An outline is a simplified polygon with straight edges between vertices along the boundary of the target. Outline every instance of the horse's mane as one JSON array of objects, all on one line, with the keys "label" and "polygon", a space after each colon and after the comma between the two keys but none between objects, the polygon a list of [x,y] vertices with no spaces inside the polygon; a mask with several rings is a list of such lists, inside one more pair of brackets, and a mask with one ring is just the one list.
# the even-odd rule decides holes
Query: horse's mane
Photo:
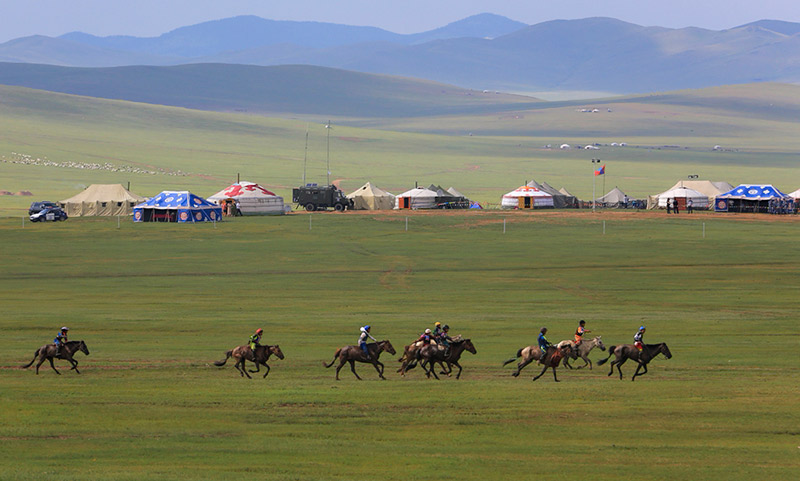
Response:
[{"label": "horse's mane", "polygon": [[70,345],[79,344],[83,342],[83,340],[70,340],[72,341],[68,341],[64,344]]},{"label": "horse's mane", "polygon": [[451,345],[452,344],[455,345],[459,345],[463,343],[472,340],[470,339],[466,339],[462,338],[462,339],[452,341]]}]

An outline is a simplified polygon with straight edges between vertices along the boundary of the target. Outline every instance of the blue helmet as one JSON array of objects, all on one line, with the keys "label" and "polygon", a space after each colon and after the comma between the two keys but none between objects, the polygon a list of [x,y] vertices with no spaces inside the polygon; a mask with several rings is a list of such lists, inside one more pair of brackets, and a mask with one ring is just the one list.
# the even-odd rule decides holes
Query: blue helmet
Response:
[{"label": "blue helmet", "polygon": [[370,330],[371,328],[371,326],[369,325],[365,325],[364,328],[366,330]]},{"label": "blue helmet", "polygon": [[645,330],[645,326],[641,326],[639,329],[641,332],[641,330]]}]

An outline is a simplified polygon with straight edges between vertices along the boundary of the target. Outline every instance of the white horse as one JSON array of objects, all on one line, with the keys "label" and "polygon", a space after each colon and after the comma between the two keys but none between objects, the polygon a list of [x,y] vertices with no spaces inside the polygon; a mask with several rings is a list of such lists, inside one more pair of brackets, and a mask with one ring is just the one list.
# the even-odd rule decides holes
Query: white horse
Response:
[{"label": "white horse", "polygon": [[568,362],[570,357],[576,361],[579,357],[585,361],[585,365],[577,367],[577,369],[585,368],[588,364],[590,371],[592,368],[592,363],[588,356],[589,352],[594,348],[597,347],[604,351],[607,349],[602,342],[600,335],[590,340],[583,340],[577,347],[574,341],[570,340],[565,340],[558,343],[557,347],[563,347],[567,345],[571,346],[573,348],[571,356],[565,356],[563,363],[567,368],[574,369]]}]

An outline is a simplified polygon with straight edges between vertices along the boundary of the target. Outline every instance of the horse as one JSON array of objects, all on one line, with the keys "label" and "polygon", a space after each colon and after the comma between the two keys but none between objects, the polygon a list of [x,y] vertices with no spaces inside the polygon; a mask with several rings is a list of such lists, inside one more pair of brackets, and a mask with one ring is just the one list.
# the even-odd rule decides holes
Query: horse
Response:
[{"label": "horse", "polygon": [[565,340],[558,343],[557,347],[562,347],[565,345],[569,345],[574,349],[571,356],[564,357],[563,365],[570,369],[574,368],[569,364],[569,359],[577,360],[579,357],[585,361],[585,364],[574,369],[579,369],[586,367],[588,365],[590,370],[592,370],[592,363],[588,356],[589,352],[595,347],[598,347],[603,351],[607,350],[605,346],[602,342],[600,335],[590,340],[583,340],[576,348],[574,340]]},{"label": "horse", "polygon": [[55,344],[46,344],[35,351],[33,360],[29,363],[21,367],[24,369],[30,367],[36,360],[38,355],[39,361],[36,366],[36,373],[38,376],[39,369],[45,360],[48,360],[53,370],[60,375],[61,373],[55,368],[53,359],[61,359],[66,360],[71,363],[71,370],[75,370],[79,374],[81,372],[77,369],[78,363],[72,356],[79,351],[88,356],[89,352],[88,348],[83,340],[78,341],[67,341],[62,347],[57,357]]},{"label": "horse", "polygon": [[[611,362],[611,369],[608,376],[612,376],[615,364],[621,381],[623,377],[620,367],[630,358],[639,364],[632,378],[633,382],[638,375],[642,375],[647,373],[647,364],[655,357],[659,354],[663,354],[669,360],[672,356],[670,351],[665,342],[658,344],[644,344],[641,352],[635,346],[630,344],[609,347],[609,356],[598,361],[598,365],[602,365],[610,359],[612,355],[616,355],[616,359]],[[644,372],[639,373],[641,368],[644,368]]]},{"label": "horse", "polygon": [[543,363],[544,367],[541,373],[533,378],[532,381],[535,381],[541,377],[546,371],[548,367],[552,368],[555,382],[559,382],[556,375],[556,369],[563,359],[564,359],[572,354],[573,350],[572,346],[569,345],[561,347],[549,347]]},{"label": "horse", "polygon": [[348,345],[337,350],[331,363],[327,364],[323,361],[323,365],[327,368],[330,368],[338,358],[340,362],[336,369],[336,380],[339,381],[339,372],[346,362],[350,362],[351,370],[358,380],[362,380],[355,371],[355,362],[370,363],[374,366],[381,379],[387,379],[383,376],[384,366],[379,360],[381,352],[386,351],[395,356],[396,352],[389,340],[385,340],[374,343],[370,343],[366,344],[370,358],[365,357],[363,352],[359,346]]},{"label": "horse", "polygon": [[[397,371],[399,373],[404,377],[407,371],[413,369],[417,364],[416,354],[424,344],[422,341],[416,341],[408,345],[404,346],[404,354],[397,360],[403,364]],[[449,375],[451,370],[444,366],[444,362],[440,361],[439,363],[442,369],[442,374],[446,374]],[[453,338],[451,342],[456,342],[461,340],[463,336],[459,335]],[[439,345],[432,341],[431,344],[435,345]]]},{"label": "horse", "polygon": [[[517,377],[523,368],[529,364],[540,359],[542,352],[538,345],[530,345],[517,351],[516,357],[507,360],[502,364],[504,366],[513,362],[522,356],[522,361],[518,363],[516,371],[512,373],[512,376]],[[535,380],[541,376],[548,367],[553,367],[554,378],[555,376],[555,366],[551,366],[547,363],[557,352],[558,363],[566,356],[572,354],[572,348],[569,344],[560,348],[552,347],[548,349],[548,353],[545,359],[545,368],[540,375],[533,379]],[[555,382],[558,382],[557,377]]]},{"label": "horse", "polygon": [[259,372],[260,365],[266,366],[266,372],[262,378],[266,378],[270,371],[270,366],[265,363],[270,357],[273,354],[280,359],[284,359],[284,355],[278,345],[257,345],[255,351],[251,350],[248,345],[242,345],[226,352],[226,356],[223,360],[214,362],[214,366],[224,366],[229,358],[232,357],[237,361],[234,365],[242,377],[245,376],[252,379],[245,368],[245,361],[248,360],[256,364],[256,370],[250,370],[251,373]]},{"label": "horse", "polygon": [[439,362],[440,364],[446,362],[448,365],[448,371],[443,373],[449,376],[452,370],[450,366],[454,365],[460,368],[455,379],[459,379],[462,371],[462,367],[458,362],[462,354],[465,350],[473,354],[477,352],[473,344],[470,339],[465,339],[451,342],[449,353],[445,357],[446,350],[437,346],[432,345],[424,346],[416,352],[417,361],[421,360],[421,365],[425,371],[428,379],[432,373],[436,379],[439,379],[435,372],[435,363]]}]

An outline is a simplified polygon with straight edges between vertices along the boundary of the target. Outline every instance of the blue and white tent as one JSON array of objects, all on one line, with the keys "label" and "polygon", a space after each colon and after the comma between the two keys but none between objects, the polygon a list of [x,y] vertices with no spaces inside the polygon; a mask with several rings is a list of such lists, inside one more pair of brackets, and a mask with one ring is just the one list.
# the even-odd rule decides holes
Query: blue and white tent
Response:
[{"label": "blue and white tent", "polygon": [[221,207],[187,191],[164,191],[133,208],[133,222],[173,222],[186,223],[220,221],[222,217]]},{"label": "blue and white tent", "polygon": [[769,208],[769,204],[771,200],[788,198],[786,195],[770,184],[742,184],[727,192],[716,196],[714,207],[716,211],[760,212],[767,212]]}]

